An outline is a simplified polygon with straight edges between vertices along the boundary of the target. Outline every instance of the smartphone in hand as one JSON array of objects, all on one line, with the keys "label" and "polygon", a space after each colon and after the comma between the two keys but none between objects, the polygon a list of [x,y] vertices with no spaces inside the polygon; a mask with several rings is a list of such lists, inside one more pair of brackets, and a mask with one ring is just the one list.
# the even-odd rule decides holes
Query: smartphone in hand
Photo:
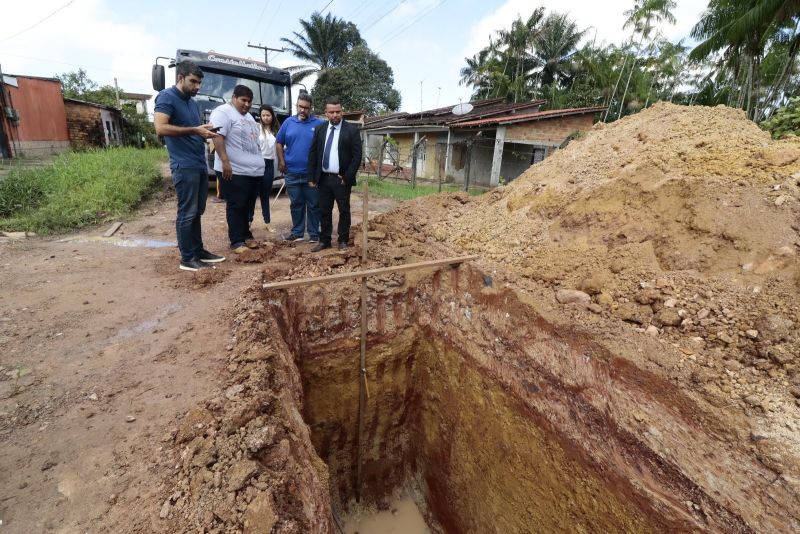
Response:
[{"label": "smartphone in hand", "polygon": [[212,132],[218,132],[221,128],[222,130],[222,126],[219,126],[208,129]]}]

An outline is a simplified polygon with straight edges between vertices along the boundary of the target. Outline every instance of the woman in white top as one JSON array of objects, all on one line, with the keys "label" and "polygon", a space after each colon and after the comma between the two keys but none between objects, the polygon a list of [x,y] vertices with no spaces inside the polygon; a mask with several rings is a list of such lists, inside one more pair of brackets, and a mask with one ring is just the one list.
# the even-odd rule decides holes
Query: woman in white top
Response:
[{"label": "woman in white top", "polygon": [[[275,137],[280,125],[277,117],[272,107],[266,104],[259,107],[260,124],[259,142],[265,166],[264,175],[260,182],[259,193],[263,218],[268,232],[275,232],[270,223],[271,222],[269,201],[275,175],[275,164],[276,160],[275,147]],[[250,213],[250,219],[252,223],[254,213]]]}]

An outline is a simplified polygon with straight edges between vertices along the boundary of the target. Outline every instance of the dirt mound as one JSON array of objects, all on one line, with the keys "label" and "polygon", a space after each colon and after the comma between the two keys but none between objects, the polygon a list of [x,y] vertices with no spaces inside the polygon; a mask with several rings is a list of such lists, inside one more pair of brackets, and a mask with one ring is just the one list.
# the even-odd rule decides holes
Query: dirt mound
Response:
[{"label": "dirt mound", "polygon": [[513,183],[478,198],[442,195],[414,201],[379,219],[376,227],[387,232],[392,247],[411,251],[418,240],[480,254],[493,263],[509,282],[548,297],[538,302],[555,320],[576,321],[613,345],[636,344],[637,337],[647,333],[665,344],[664,353],[649,356],[670,378],[718,406],[747,413],[755,433],[773,436],[790,455],[777,463],[789,467],[800,452],[800,427],[796,425],[800,392],[800,340],[796,327],[800,320],[800,141],[773,141],[738,111],[727,108],[682,107],[664,103],[610,125],[599,125],[582,138],[533,167]]}]

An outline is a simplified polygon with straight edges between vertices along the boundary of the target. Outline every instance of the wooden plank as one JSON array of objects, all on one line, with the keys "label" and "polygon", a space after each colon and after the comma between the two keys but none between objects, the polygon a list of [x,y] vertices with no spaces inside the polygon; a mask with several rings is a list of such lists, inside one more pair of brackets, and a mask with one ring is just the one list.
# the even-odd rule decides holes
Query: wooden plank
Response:
[{"label": "wooden plank", "polygon": [[115,222],[103,235],[103,237],[110,237],[121,227],[123,223],[121,222]]},{"label": "wooden plank", "polygon": [[285,289],[295,287],[314,285],[326,283],[336,282],[364,277],[378,276],[391,273],[408,271],[429,268],[435,268],[447,265],[457,265],[469,261],[478,259],[480,255],[468,255],[470,256],[453,257],[444,259],[427,261],[388,267],[341,273],[330,275],[268,283],[262,285],[262,289]]}]

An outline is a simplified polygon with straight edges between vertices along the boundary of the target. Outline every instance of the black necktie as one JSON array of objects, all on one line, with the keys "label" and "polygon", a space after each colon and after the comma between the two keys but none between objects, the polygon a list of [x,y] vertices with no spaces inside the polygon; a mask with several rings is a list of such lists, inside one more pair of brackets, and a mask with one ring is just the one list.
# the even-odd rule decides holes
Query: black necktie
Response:
[{"label": "black necktie", "polygon": [[329,168],[330,158],[330,154],[333,141],[334,137],[335,126],[331,125],[330,132],[325,146],[323,158],[323,170]]}]

